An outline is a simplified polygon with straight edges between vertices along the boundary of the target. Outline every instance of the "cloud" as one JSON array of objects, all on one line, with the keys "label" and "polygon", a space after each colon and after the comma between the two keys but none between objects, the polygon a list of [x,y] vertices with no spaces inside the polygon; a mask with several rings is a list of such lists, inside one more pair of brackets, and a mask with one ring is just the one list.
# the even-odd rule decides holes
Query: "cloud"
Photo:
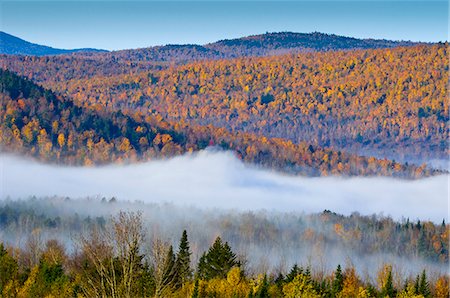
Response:
[{"label": "cloud", "polygon": [[139,201],[156,203],[169,202],[179,205],[190,205],[203,208],[221,208],[243,210],[268,210],[302,212],[320,212],[326,209],[347,215],[355,211],[364,214],[382,214],[391,216],[397,220],[403,217],[440,222],[444,218],[448,219],[448,174],[414,181],[389,178],[351,178],[331,177],[311,178],[290,176],[245,165],[229,152],[218,152],[207,150],[195,154],[131,165],[115,165],[92,168],[50,166],[8,155],[0,155],[0,179],[1,183],[0,198],[22,198],[34,195],[39,196],[60,196],[79,197],[96,196],[115,197],[121,200]]}]

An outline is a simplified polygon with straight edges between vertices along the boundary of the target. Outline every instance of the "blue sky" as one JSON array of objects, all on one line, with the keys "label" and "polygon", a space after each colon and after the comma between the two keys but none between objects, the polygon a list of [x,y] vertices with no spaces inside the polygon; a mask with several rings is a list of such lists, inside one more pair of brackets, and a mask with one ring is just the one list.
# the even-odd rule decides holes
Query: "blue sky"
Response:
[{"label": "blue sky", "polygon": [[143,1],[19,1],[1,1],[0,30],[17,36],[29,41],[61,48],[95,47],[112,50],[178,43],[192,43],[203,44],[226,38],[232,38],[267,32],[284,31],[307,32],[317,31],[355,37],[421,41],[448,41],[448,1],[370,1],[366,0],[358,1],[247,1]]}]

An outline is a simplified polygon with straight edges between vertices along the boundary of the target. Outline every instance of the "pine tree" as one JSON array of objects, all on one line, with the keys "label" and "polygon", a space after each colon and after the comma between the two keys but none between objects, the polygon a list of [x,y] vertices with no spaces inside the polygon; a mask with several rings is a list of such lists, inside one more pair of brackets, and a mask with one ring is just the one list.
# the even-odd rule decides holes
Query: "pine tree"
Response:
[{"label": "pine tree", "polygon": [[167,291],[173,291],[175,288],[176,277],[175,264],[175,255],[174,255],[172,246],[170,246],[168,252],[167,251],[167,256],[164,264],[161,285],[161,292],[160,294],[164,293]]},{"label": "pine tree", "polygon": [[334,279],[332,283],[332,292],[334,296],[341,292],[343,288],[344,276],[343,278],[342,270],[340,265],[339,263],[336,270]]},{"label": "pine tree", "polygon": [[283,285],[284,281],[284,277],[282,273],[280,271],[277,277],[274,282],[276,282],[274,283],[278,286],[277,287],[281,289]]},{"label": "pine tree", "polygon": [[431,294],[429,284],[427,280],[426,273],[424,269],[423,271],[420,279],[419,288],[419,294],[421,294],[425,297],[431,297]]},{"label": "pine tree", "polygon": [[420,279],[419,275],[417,275],[415,280],[414,287],[414,294],[418,295],[419,293]]},{"label": "pine tree", "polygon": [[269,297],[269,293],[268,292],[269,288],[269,284],[267,279],[267,275],[265,273],[263,280],[256,293],[254,297],[260,298],[264,298]]},{"label": "pine tree", "polygon": [[206,266],[207,268],[206,261],[206,252],[204,252],[201,256],[198,263],[197,267],[197,271],[196,276],[198,278],[202,278],[205,276],[203,276],[206,271]]},{"label": "pine tree", "polygon": [[4,246],[3,243],[0,243],[0,296],[3,291],[3,289],[7,283],[8,281],[13,280],[16,276],[18,272],[18,266],[17,262],[13,257],[8,254],[8,252]]},{"label": "pine tree", "polygon": [[193,291],[191,297],[192,298],[198,298],[199,296],[199,281],[200,280],[196,279],[194,285]]},{"label": "pine tree", "polygon": [[223,243],[220,237],[217,237],[213,245],[209,249],[207,253],[202,255],[199,262],[198,267],[198,274],[200,278],[208,280],[214,278],[225,278],[228,272],[232,267],[236,266],[240,266],[240,262],[238,262],[235,254],[231,249],[227,242]]},{"label": "pine tree", "polygon": [[428,247],[427,242],[425,229],[423,227],[420,232],[419,237],[417,244],[417,251],[419,256],[426,257],[429,255]]},{"label": "pine tree", "polygon": [[286,276],[286,282],[288,283],[294,280],[295,277],[303,272],[303,269],[299,268],[297,264],[294,264],[290,271]]},{"label": "pine tree", "polygon": [[307,281],[310,282],[311,280],[311,271],[309,266],[308,266],[305,271],[305,276]]},{"label": "pine tree", "polygon": [[392,298],[393,297],[395,297],[396,293],[396,292],[393,285],[392,274],[391,270],[389,270],[386,280],[386,281],[382,289],[381,293],[383,297],[388,296]]},{"label": "pine tree", "polygon": [[190,265],[190,258],[191,254],[186,230],[184,230],[181,238],[179,248],[176,259],[176,275],[177,273],[176,280],[176,288],[180,288],[184,284],[192,277],[192,271]]}]

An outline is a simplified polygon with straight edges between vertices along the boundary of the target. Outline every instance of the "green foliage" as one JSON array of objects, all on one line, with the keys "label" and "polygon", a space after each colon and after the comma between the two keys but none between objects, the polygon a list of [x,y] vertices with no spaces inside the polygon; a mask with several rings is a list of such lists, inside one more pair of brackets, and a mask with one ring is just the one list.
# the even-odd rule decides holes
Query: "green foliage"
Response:
[{"label": "green foliage", "polygon": [[173,291],[175,289],[177,281],[176,261],[172,246],[170,246],[167,255],[163,269],[163,273],[162,277],[161,288],[165,289],[169,289],[169,291]]},{"label": "green foliage", "polygon": [[340,264],[339,264],[336,269],[335,273],[334,274],[334,278],[332,282],[332,294],[335,295],[339,294],[342,291],[344,282],[344,278]]},{"label": "green foliage", "polygon": [[45,260],[41,260],[35,278],[35,280],[28,293],[32,297],[44,297],[48,293],[53,293],[61,295],[67,291],[69,280],[63,269],[62,264],[58,263],[49,263]]},{"label": "green foliage", "polygon": [[392,271],[393,270],[389,269],[387,277],[381,292],[382,297],[387,297],[385,296],[391,297],[391,298],[396,296],[396,291],[393,285],[392,275]]},{"label": "green foliage", "polygon": [[269,284],[266,273],[265,275],[264,273],[264,277],[257,291],[253,297],[258,298],[264,298],[269,297]]},{"label": "green foliage", "polygon": [[[285,279],[281,272],[276,279],[269,278],[266,272],[261,272],[256,275],[247,275],[241,271],[235,255],[229,246],[218,237],[199,262],[197,276],[193,282],[190,277],[181,282],[179,272],[181,256],[190,257],[188,234],[184,231],[180,241],[180,248],[176,256],[171,246],[164,248],[165,255],[162,267],[162,281],[163,285],[159,285],[160,293],[156,288],[155,271],[144,261],[145,256],[137,259],[139,268],[132,269],[135,273],[130,281],[132,290],[127,295],[124,291],[112,290],[115,285],[110,285],[111,289],[104,292],[103,296],[108,297],[115,293],[117,297],[222,297],[226,298],[247,297],[304,297],[308,298],[324,297],[328,298],[355,297],[392,297],[407,298],[445,297],[449,287],[445,275],[429,281],[425,271],[418,275],[415,284],[405,279],[405,289],[397,293],[393,285],[392,268],[389,264],[379,274],[384,278],[380,294],[369,281],[361,282],[360,278],[353,267],[346,268],[344,275],[339,265],[333,274],[325,275],[312,274],[313,268],[308,267],[304,270],[295,264]],[[93,260],[79,255],[67,256],[50,261],[51,251],[47,250],[39,264],[31,268],[21,268],[26,272],[27,279],[21,278],[18,266],[18,259],[10,255],[2,243],[0,246],[0,280],[2,288],[2,297],[81,297],[91,297],[84,284],[92,281],[94,286],[100,274],[108,274],[107,270],[99,273]],[[121,268],[127,264],[127,260],[113,255],[106,257],[108,253],[106,246],[91,246],[105,258],[104,267],[112,260],[117,283],[120,285],[123,272]],[[105,283],[112,281],[104,278]]]},{"label": "green foliage", "polygon": [[199,281],[200,280],[196,279],[195,280],[193,291],[191,297],[192,298],[198,298],[199,296]]},{"label": "green foliage", "polygon": [[418,287],[418,294],[420,294],[424,296],[425,297],[431,297],[431,293],[429,283],[427,280],[426,272],[424,269],[421,275],[420,280]]},{"label": "green foliage", "polygon": [[217,237],[213,245],[209,248],[208,252],[204,253],[200,259],[198,266],[198,274],[199,278],[208,280],[215,278],[226,278],[227,273],[232,267],[240,265],[235,254],[231,249],[227,242],[223,243],[220,237]]},{"label": "green foliage", "polygon": [[298,268],[300,267],[296,264],[294,264],[290,271],[286,276],[286,282],[290,282],[294,280],[294,279],[298,274],[302,274],[303,272],[303,268]]},{"label": "green foliage", "polygon": [[181,237],[179,247],[176,258],[175,271],[177,275],[176,278],[176,288],[180,288],[184,284],[191,279],[192,275],[192,270],[190,264],[190,258],[191,254],[189,244],[188,238],[186,230],[184,230]]},{"label": "green foliage", "polygon": [[18,272],[18,266],[17,262],[8,252],[5,247],[3,243],[0,243],[0,297],[3,290],[7,285],[9,281],[16,279],[17,278]]}]

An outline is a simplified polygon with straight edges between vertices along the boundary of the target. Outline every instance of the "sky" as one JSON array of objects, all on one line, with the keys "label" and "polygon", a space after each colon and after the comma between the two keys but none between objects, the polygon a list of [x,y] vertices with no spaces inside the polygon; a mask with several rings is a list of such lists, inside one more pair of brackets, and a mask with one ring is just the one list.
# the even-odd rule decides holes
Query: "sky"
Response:
[{"label": "sky", "polygon": [[382,38],[396,40],[429,41],[435,42],[448,40],[448,20],[449,8],[448,1],[408,1],[402,0],[386,1],[382,0],[324,1],[216,1],[104,1],[41,1],[1,0],[0,5],[0,30],[14,35],[31,42],[67,49],[74,48],[89,47],[113,50],[145,47],[157,45],[194,43],[203,44],[219,40],[269,32],[289,31],[300,32],[312,32],[316,31],[361,38]]}]

